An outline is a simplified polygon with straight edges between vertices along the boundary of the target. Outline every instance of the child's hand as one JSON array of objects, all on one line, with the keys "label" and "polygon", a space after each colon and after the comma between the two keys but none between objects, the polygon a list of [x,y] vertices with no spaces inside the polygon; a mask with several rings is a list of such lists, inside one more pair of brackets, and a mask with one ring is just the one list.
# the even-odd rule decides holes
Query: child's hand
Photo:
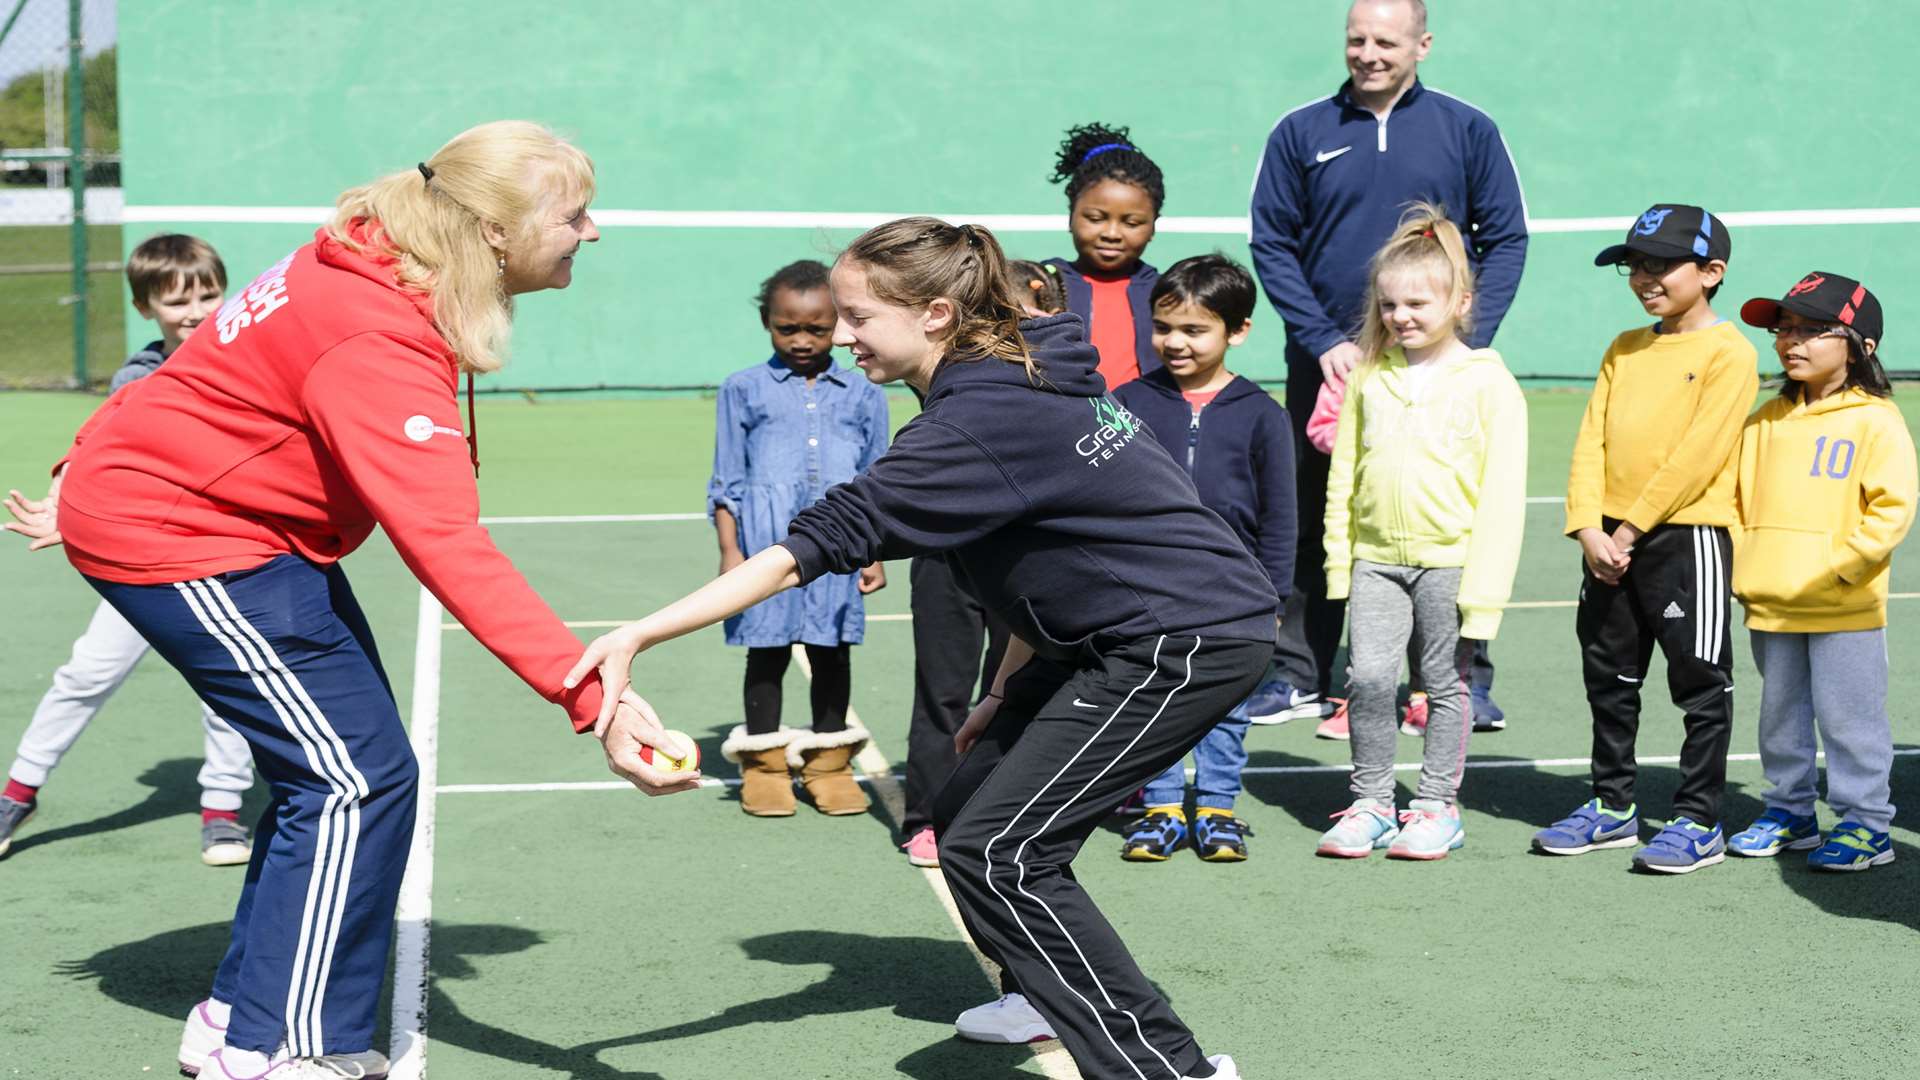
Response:
[{"label": "child's hand", "polygon": [[885,588],[887,583],[884,569],[881,563],[876,562],[860,570],[858,585],[859,594],[867,595]]},{"label": "child's hand", "polygon": [[10,490],[4,501],[5,508],[15,520],[0,525],[0,529],[15,532],[29,539],[28,551],[36,551],[63,543],[57,521],[59,494],[66,469],[62,468],[52,481],[46,496],[43,500],[31,500],[17,490]]},{"label": "child's hand", "polygon": [[1594,577],[1609,585],[1618,585],[1629,563],[1628,557],[1617,548],[1610,537],[1599,528],[1585,528],[1576,533],[1576,538],[1581,545],[1588,570]]},{"label": "child's hand", "polygon": [[1610,538],[1612,545],[1622,558],[1629,555],[1638,539],[1645,534],[1627,522],[1622,522],[1616,529]]},{"label": "child's hand", "polygon": [[990,694],[974,707],[961,727],[954,736],[954,746],[958,754],[965,755],[972,747],[994,718],[1001,703],[1001,697]]}]

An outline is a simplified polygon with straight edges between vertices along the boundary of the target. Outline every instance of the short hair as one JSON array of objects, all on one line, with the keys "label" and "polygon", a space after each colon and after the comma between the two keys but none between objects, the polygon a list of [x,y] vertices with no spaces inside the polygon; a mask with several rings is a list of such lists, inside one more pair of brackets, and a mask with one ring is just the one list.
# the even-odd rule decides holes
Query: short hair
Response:
[{"label": "short hair", "polygon": [[154,235],[136,246],[126,260],[125,271],[135,304],[146,308],[154,297],[178,285],[193,286],[211,285],[224,292],[227,286],[227,274],[222,260],[211,245],[198,237],[176,233]]},{"label": "short hair", "polygon": [[1165,303],[1197,305],[1213,313],[1221,319],[1229,333],[1236,331],[1250,319],[1257,304],[1258,288],[1251,274],[1240,264],[1223,254],[1216,252],[1180,260],[1161,273],[1150,295],[1150,304],[1156,310]]},{"label": "short hair", "polygon": [[1415,34],[1426,34],[1428,27],[1428,19],[1427,6],[1424,0],[1354,0],[1350,5],[1350,9],[1364,3],[1384,3],[1405,2],[1410,8],[1413,15]]},{"label": "short hair", "polygon": [[756,297],[756,302],[763,327],[769,323],[771,303],[774,293],[781,288],[803,293],[815,289],[830,289],[829,268],[818,260],[798,260],[781,268],[762,282]]}]

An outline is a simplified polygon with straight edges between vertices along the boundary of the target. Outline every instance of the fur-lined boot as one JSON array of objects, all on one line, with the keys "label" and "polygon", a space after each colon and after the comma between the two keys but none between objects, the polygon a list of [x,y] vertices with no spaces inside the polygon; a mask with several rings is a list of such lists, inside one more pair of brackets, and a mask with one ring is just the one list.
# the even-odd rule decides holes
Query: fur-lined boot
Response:
[{"label": "fur-lined boot", "polygon": [[733,728],[721,748],[723,758],[740,766],[742,781],[740,800],[742,810],[749,815],[766,817],[791,816],[796,812],[796,801],[788,761],[789,750],[796,737],[806,733],[782,726],[769,734],[750,735],[742,724]]},{"label": "fur-lined boot", "polygon": [[869,800],[856,781],[851,768],[851,761],[870,741],[870,731],[855,722],[843,730],[823,733],[800,731],[787,747],[787,763],[800,778],[815,806],[821,813],[834,816],[862,814],[868,810]]}]

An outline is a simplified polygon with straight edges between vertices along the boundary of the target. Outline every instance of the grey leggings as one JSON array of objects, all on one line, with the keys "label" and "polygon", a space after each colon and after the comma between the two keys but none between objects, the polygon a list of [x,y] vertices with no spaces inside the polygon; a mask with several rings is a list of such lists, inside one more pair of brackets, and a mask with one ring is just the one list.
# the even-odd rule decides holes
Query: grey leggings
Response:
[{"label": "grey leggings", "polygon": [[1416,797],[1453,803],[1462,774],[1471,726],[1466,689],[1474,642],[1460,637],[1457,601],[1462,569],[1390,566],[1361,560],[1354,563],[1348,608],[1350,665],[1349,716],[1353,769],[1349,786],[1356,798],[1374,798],[1391,805],[1394,798],[1394,761],[1397,745],[1397,694],[1402,660],[1411,637],[1419,663],[1419,679],[1429,693],[1424,756]]}]

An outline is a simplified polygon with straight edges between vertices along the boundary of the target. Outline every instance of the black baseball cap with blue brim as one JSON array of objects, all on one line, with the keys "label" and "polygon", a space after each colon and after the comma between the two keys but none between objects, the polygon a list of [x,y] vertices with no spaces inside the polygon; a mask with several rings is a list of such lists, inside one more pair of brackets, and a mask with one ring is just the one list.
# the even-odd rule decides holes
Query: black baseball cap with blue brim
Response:
[{"label": "black baseball cap with blue brim", "polygon": [[1682,204],[1656,204],[1638,217],[1630,227],[1623,242],[1607,247],[1595,257],[1595,266],[1608,266],[1625,262],[1630,254],[1635,253],[1670,259],[1728,261],[1731,250],[1730,235],[1722,222],[1704,208]]}]

